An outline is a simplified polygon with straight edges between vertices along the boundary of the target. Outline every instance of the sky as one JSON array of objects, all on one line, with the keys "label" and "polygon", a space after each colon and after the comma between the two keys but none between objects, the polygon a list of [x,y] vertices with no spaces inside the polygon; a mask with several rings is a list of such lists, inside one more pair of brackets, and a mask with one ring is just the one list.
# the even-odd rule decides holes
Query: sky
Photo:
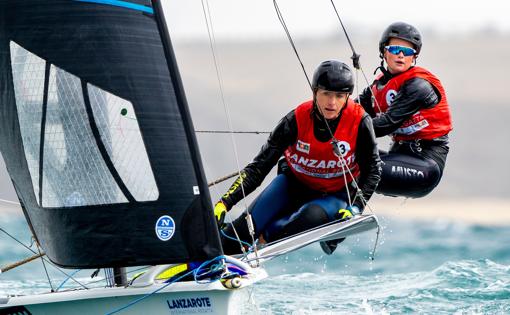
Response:
[{"label": "sky", "polygon": [[[400,20],[413,24],[420,29],[432,29],[440,33],[467,33],[483,29],[489,29],[510,32],[510,20],[507,15],[510,10],[510,1],[496,0],[472,1],[474,0],[460,1],[430,0],[426,1],[396,1],[392,2],[368,0],[364,1],[343,1],[335,0],[334,2],[348,30],[354,27],[358,29],[381,30],[392,22]],[[216,38],[232,38],[236,39],[264,37],[280,37],[284,35],[277,18],[272,0],[188,0],[184,1],[164,0],[163,3],[168,24],[173,36],[191,38],[207,38],[202,2],[203,1],[211,14]],[[339,31],[339,25],[330,0],[278,0],[277,3],[292,34],[296,36],[311,36]]]}]

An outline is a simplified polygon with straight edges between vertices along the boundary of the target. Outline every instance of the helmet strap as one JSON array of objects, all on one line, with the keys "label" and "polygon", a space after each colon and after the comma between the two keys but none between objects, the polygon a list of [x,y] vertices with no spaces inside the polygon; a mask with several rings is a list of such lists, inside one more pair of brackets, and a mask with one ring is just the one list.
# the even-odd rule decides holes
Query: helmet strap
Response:
[{"label": "helmet strap", "polygon": [[376,74],[379,69],[383,75],[383,77],[391,77],[391,73],[384,67],[384,59],[381,53],[381,61],[380,66],[375,69],[373,74],[375,75]]}]

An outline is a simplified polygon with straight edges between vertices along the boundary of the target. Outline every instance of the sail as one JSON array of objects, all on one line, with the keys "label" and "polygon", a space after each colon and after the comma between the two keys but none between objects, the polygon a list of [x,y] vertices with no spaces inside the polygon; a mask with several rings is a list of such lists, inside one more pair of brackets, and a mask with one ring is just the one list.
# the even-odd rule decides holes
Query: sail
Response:
[{"label": "sail", "polygon": [[142,265],[209,259],[222,253],[221,245],[195,135],[173,51],[159,0],[137,0],[0,0],[0,148],[29,225],[48,257],[58,265],[73,268]]}]

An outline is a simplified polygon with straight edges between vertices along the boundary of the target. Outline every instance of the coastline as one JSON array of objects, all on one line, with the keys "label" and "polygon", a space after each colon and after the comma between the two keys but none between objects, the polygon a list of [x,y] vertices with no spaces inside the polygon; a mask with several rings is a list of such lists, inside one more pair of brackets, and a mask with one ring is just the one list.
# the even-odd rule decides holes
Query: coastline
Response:
[{"label": "coastline", "polygon": [[426,220],[444,220],[489,226],[510,226],[510,199],[494,199],[472,198],[466,198],[461,201],[454,199],[408,199],[387,197],[375,195],[369,204],[375,214],[380,216],[397,217],[401,219]]},{"label": "coastline", "polygon": [[[381,217],[392,217],[407,220],[424,220],[433,221],[442,220],[455,221],[470,224],[475,224],[489,226],[510,226],[510,199],[499,199],[467,198],[461,201],[454,199],[435,199],[431,198],[419,199],[409,199],[388,197],[379,195],[374,195],[369,204],[370,208],[377,215]],[[3,221],[16,218],[21,218],[23,213],[19,205],[12,204],[0,201],[0,219]],[[365,212],[370,213],[369,208]],[[241,209],[236,209],[235,213]]]}]

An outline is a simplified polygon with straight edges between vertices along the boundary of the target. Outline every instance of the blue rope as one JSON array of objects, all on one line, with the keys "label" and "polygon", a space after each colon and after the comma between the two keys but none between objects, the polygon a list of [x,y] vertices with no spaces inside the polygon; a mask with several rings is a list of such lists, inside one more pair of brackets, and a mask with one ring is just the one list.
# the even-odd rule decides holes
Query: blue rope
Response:
[{"label": "blue rope", "polygon": [[107,315],[109,315],[117,313],[130,307],[134,305],[151,296],[167,287],[172,284],[193,273],[196,269],[194,269],[176,278],[170,282],[159,288],[150,293],[147,294],[135,300],[124,306],[106,314]]},{"label": "blue rope", "polygon": [[80,269],[77,270],[72,273],[73,274],[68,275],[68,277],[56,288],[55,292],[58,292],[59,289],[62,288],[65,283],[77,273],[82,270]]},{"label": "blue rope", "polygon": [[216,281],[218,279],[210,280],[205,282],[202,280],[198,280],[197,277],[206,275],[210,273],[219,271],[222,264],[218,264],[211,266],[212,268],[203,274],[199,274],[200,270],[206,266],[216,261],[222,260],[226,258],[226,256],[222,255],[209,260],[204,262],[196,268],[191,270],[167,283],[163,286],[135,300],[124,306],[106,314],[107,315],[115,314],[132,306],[151,296],[167,287],[172,284],[192,274],[194,275],[194,280],[198,283],[207,283]]},{"label": "blue rope", "polygon": [[221,260],[227,258],[223,255],[221,255],[203,263],[198,267],[195,269],[193,274],[194,276],[194,280],[198,283],[208,283],[216,281],[214,280],[205,281],[196,279],[200,276],[201,278],[209,273],[213,273],[219,271],[221,266],[223,266],[222,264],[218,264],[211,266],[211,269],[202,274],[199,274],[199,271],[206,266],[218,260]]},{"label": "blue rope", "polygon": [[248,247],[251,247],[251,244],[248,243],[239,239],[237,239],[228,235],[221,229],[220,230],[221,234],[225,237],[229,239],[234,241],[238,241],[242,243],[244,245]]}]

